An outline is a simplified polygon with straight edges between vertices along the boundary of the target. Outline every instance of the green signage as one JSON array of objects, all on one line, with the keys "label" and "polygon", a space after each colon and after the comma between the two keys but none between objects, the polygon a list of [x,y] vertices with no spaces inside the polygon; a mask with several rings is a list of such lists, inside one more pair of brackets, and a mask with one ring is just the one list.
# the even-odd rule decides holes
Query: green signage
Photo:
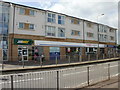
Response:
[{"label": "green signage", "polygon": [[14,44],[17,45],[32,45],[33,44],[33,40],[29,39],[22,39],[14,38]]}]

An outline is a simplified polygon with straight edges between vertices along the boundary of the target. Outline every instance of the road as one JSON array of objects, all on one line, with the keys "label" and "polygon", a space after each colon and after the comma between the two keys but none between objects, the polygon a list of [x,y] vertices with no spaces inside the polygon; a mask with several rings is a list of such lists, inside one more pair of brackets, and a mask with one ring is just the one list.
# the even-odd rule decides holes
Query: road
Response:
[{"label": "road", "polygon": [[[72,68],[61,69],[57,70],[46,71],[36,72],[23,73],[17,74],[13,74],[13,87],[16,88],[57,88],[59,86],[61,88],[73,88],[85,86],[89,84],[93,84],[97,82],[105,80],[109,78],[109,76],[110,74],[110,77],[117,76],[118,74],[118,61],[114,61],[116,62],[112,62],[101,64],[92,65],[76,67]],[[0,84],[4,88],[11,88],[11,76],[9,75],[2,77],[2,82]],[[88,78],[88,74],[89,72],[89,76]],[[88,83],[88,79],[89,77],[89,81]],[[58,78],[57,76],[58,74]],[[58,71],[60,72],[57,72]]]}]

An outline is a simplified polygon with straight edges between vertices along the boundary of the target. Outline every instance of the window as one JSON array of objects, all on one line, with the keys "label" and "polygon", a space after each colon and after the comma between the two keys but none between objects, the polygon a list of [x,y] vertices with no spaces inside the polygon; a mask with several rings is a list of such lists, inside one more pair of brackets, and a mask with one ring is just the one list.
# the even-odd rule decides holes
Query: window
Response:
[{"label": "window", "polygon": [[78,19],[72,18],[71,21],[72,24],[80,24],[80,21]]},{"label": "window", "polygon": [[19,23],[19,28],[24,28],[24,23]]},{"label": "window", "polygon": [[87,37],[94,37],[94,34],[89,32],[87,32]]},{"label": "window", "polygon": [[106,33],[107,31],[107,27],[102,25],[99,25],[99,32]]},{"label": "window", "polygon": [[34,17],[34,10],[27,9],[21,8],[20,8],[20,14],[25,15],[33,15]]},{"label": "window", "polygon": [[19,26],[19,28],[22,29],[29,29],[33,30],[34,28],[34,24],[25,23],[21,23],[20,21]]},{"label": "window", "polygon": [[48,13],[48,19],[47,17],[48,21],[48,22],[55,23],[55,14],[49,13]]},{"label": "window", "polygon": [[114,30],[112,29],[110,29],[109,32],[114,32]]},{"label": "window", "polygon": [[99,41],[107,41],[107,35],[101,34],[99,34]]},{"label": "window", "polygon": [[112,40],[113,42],[114,38],[113,36],[112,36],[110,36],[110,40]]},{"label": "window", "polygon": [[92,23],[89,22],[88,24],[87,22],[87,26],[90,28],[92,28]]},{"label": "window", "polygon": [[55,27],[51,26],[46,26],[46,35],[49,36],[55,36]]},{"label": "window", "polygon": [[25,14],[25,9],[24,8],[20,8],[20,14]]},{"label": "window", "polygon": [[34,10],[30,10],[30,15],[34,15]]},{"label": "window", "polygon": [[80,35],[80,31],[74,30],[72,30],[71,35],[81,36]]},{"label": "window", "polygon": [[34,24],[29,24],[29,29],[34,29]]},{"label": "window", "polygon": [[65,37],[65,29],[63,28],[58,28],[58,37]]},{"label": "window", "polygon": [[62,16],[58,15],[58,24],[60,24],[64,25],[64,16]]}]

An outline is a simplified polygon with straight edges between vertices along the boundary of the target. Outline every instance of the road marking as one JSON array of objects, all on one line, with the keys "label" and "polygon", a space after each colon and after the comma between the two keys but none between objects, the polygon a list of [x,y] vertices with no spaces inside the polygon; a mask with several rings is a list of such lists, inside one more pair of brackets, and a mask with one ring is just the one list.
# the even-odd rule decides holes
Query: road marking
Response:
[{"label": "road marking", "polygon": [[75,74],[84,73],[88,71],[80,71],[82,72],[71,73],[67,74],[63,74],[63,76],[74,75]]},{"label": "road marking", "polygon": [[[15,83],[21,82],[25,82],[33,80],[37,80],[41,79],[42,80],[44,78],[35,78],[33,79],[22,80],[12,81]],[[7,83],[11,83],[11,81],[7,82],[8,81],[0,83],[0,84],[4,83],[2,84]]]}]

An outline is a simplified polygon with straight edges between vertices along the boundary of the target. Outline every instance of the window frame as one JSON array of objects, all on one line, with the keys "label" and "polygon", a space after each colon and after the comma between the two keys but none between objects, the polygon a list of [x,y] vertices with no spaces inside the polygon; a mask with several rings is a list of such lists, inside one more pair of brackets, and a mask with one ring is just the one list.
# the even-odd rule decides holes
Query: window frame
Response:
[{"label": "window frame", "polygon": [[[58,27],[58,37],[65,37],[65,28],[62,28]],[[60,30],[63,30],[63,32],[60,32]]]},{"label": "window frame", "polygon": [[52,23],[56,23],[56,14],[50,13],[48,13],[47,16],[47,22]]}]

